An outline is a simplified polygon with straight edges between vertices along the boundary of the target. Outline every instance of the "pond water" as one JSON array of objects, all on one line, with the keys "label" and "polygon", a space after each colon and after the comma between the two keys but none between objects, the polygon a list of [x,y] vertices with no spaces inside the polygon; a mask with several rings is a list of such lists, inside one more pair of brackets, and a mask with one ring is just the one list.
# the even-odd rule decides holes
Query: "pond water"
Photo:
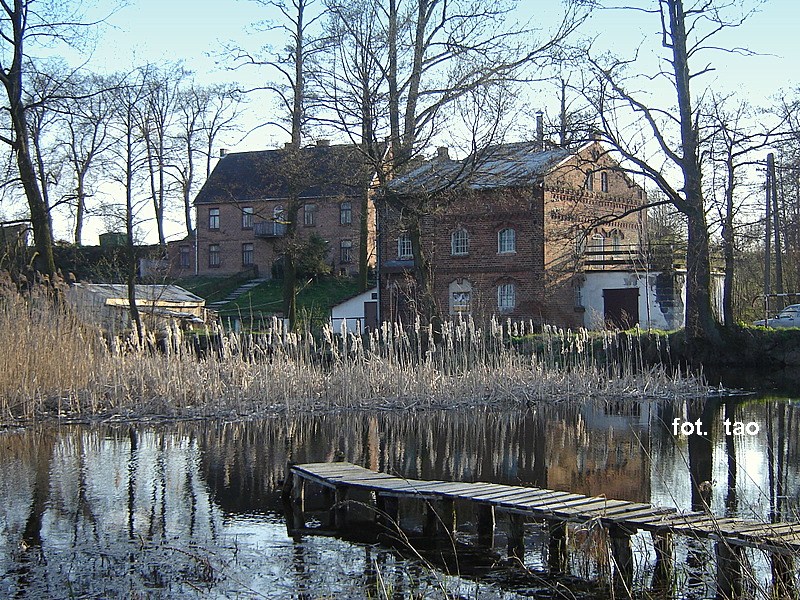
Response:
[{"label": "pond water", "polygon": [[[558,404],[534,406],[525,411],[350,412],[279,417],[247,422],[185,422],[165,424],[106,424],[87,426],[40,426],[0,431],[0,597],[41,598],[195,598],[314,598],[441,597],[447,594],[476,598],[557,597],[556,583],[511,577],[471,578],[468,566],[446,572],[417,557],[378,545],[317,536],[290,537],[282,514],[281,487],[287,462],[319,462],[339,458],[371,468],[412,478],[493,482],[544,487],[689,509],[699,507],[701,490],[692,484],[692,473],[701,482],[714,513],[762,519],[795,519],[800,502],[800,450],[795,401],[762,398],[727,405],[701,401]],[[688,540],[678,545],[678,597],[713,597],[713,546]],[[587,579],[601,578],[608,558],[588,543],[590,530],[573,530],[570,570]],[[637,584],[646,587],[654,559],[649,540],[639,533],[635,538]],[[546,563],[544,538],[531,523],[524,562],[535,572]],[[767,559],[755,552],[749,559],[755,588],[769,589]],[[740,424],[739,435],[725,435],[724,419]],[[708,436],[684,435],[699,419]]]}]

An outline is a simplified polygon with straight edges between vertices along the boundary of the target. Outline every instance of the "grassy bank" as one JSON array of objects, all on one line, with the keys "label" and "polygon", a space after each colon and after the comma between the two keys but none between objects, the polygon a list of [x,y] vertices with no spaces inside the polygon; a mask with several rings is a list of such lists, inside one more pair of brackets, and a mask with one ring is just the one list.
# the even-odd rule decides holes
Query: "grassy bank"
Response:
[{"label": "grassy bank", "polygon": [[153,335],[143,347],[124,339],[106,339],[98,329],[85,324],[41,294],[26,298],[10,292],[0,302],[0,335],[6,349],[0,356],[0,420],[7,422],[48,416],[93,417],[158,415],[162,416],[251,415],[283,411],[353,407],[394,408],[399,407],[507,405],[520,406],[539,401],[565,401],[584,397],[675,396],[703,394],[705,389],[697,379],[673,374],[663,367],[644,367],[632,340],[606,332],[592,344],[588,333],[547,329],[540,337],[542,352],[520,352],[510,340],[527,333],[522,324],[512,328],[496,323],[485,331],[466,321],[445,326],[439,344],[427,344],[431,331],[418,327],[407,333],[389,325],[363,338],[339,335],[327,328],[319,337],[282,331],[277,319],[262,333],[243,336],[221,331],[205,331],[199,336],[187,336],[176,329],[170,332],[159,351]]}]

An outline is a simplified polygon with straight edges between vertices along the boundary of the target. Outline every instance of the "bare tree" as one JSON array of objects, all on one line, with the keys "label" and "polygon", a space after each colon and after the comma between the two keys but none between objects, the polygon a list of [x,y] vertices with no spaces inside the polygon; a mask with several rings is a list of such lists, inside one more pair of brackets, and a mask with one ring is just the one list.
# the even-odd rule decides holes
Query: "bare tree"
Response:
[{"label": "bare tree", "polygon": [[298,213],[301,207],[300,193],[305,169],[302,163],[301,147],[305,130],[313,107],[313,99],[307,92],[306,84],[309,70],[315,57],[325,46],[321,37],[315,33],[323,16],[317,0],[253,0],[258,4],[280,13],[281,17],[277,23],[269,24],[267,29],[279,32],[287,42],[282,51],[273,54],[270,48],[263,48],[260,53],[252,53],[240,48],[234,48],[234,59],[238,67],[249,65],[267,67],[275,78],[259,88],[273,93],[278,99],[281,118],[270,123],[279,127],[289,134],[290,141],[283,150],[283,174],[288,183],[288,196],[284,213],[285,233],[283,240],[283,312],[293,329],[296,325],[296,313],[297,275],[296,260],[301,245],[297,239],[297,225]]},{"label": "bare tree", "polygon": [[147,90],[147,95],[144,101],[145,108],[138,111],[141,118],[140,126],[147,151],[147,160],[149,175],[150,194],[154,212],[159,243],[163,247],[167,246],[164,228],[165,213],[170,192],[168,188],[168,172],[171,166],[173,154],[172,141],[172,126],[177,115],[181,83],[187,75],[186,71],[179,63],[162,68],[147,69],[148,80],[144,82]]},{"label": "bare tree", "polygon": [[70,81],[71,91],[62,109],[61,132],[62,145],[66,152],[67,160],[72,172],[72,187],[63,197],[74,209],[74,241],[77,246],[83,243],[83,230],[87,213],[87,200],[93,195],[92,182],[97,180],[104,171],[104,160],[112,142],[109,126],[114,106],[115,80],[91,74],[80,76],[76,74]]},{"label": "bare tree", "polygon": [[180,188],[186,231],[189,236],[195,235],[192,223],[192,198],[197,181],[198,170],[197,166],[198,158],[204,159],[206,178],[210,175],[213,147],[220,134],[236,129],[236,120],[240,114],[241,95],[228,86],[199,86],[194,81],[180,90],[176,103],[176,114],[174,126],[174,154],[171,174]]},{"label": "bare tree", "polygon": [[723,317],[726,324],[735,323],[734,300],[734,290],[737,243],[737,230],[742,226],[748,227],[753,221],[752,215],[748,216],[745,211],[753,208],[750,199],[751,187],[747,182],[752,170],[762,163],[758,154],[779,138],[783,123],[779,122],[769,127],[755,125],[754,110],[745,102],[722,98],[712,94],[709,100],[707,121],[711,130],[708,142],[708,152],[712,168],[708,196],[719,219],[725,270],[725,278],[723,288]]},{"label": "bare tree", "polygon": [[[689,342],[718,341],[719,335],[711,301],[710,239],[703,185],[702,140],[703,128],[700,111],[703,95],[698,83],[700,77],[713,69],[704,54],[722,49],[714,44],[719,32],[742,25],[747,15],[729,16],[735,5],[725,0],[690,0],[689,6],[682,0],[659,0],[653,8],[631,6],[626,9],[644,13],[659,21],[663,61],[657,72],[631,75],[628,70],[638,58],[624,59],[595,55],[591,48],[587,57],[597,80],[587,94],[604,130],[604,136],[631,166],[632,172],[644,174],[664,193],[672,204],[686,217],[688,230],[686,324]],[[667,103],[662,105],[646,94],[653,81],[666,83],[671,87],[672,97],[661,96]],[[649,158],[645,153],[644,137],[654,140],[660,150],[656,157]],[[669,179],[672,169],[679,175],[680,183],[676,185]],[[749,53],[741,48],[729,48],[728,52]],[[642,79],[650,83],[646,86],[640,85]],[[636,130],[636,124],[641,124],[643,130]]]},{"label": "bare tree", "polygon": [[147,109],[148,85],[151,76],[149,67],[144,67],[119,79],[114,98],[114,118],[111,124],[115,141],[112,151],[114,163],[110,170],[111,177],[122,187],[125,198],[125,207],[124,214],[128,255],[128,271],[126,275],[130,315],[139,343],[143,340],[142,324],[136,301],[137,262],[135,253],[137,216],[144,203],[143,184],[150,179],[148,144],[142,131],[142,125],[145,120],[143,113]]},{"label": "bare tree", "polygon": [[52,246],[52,234],[47,207],[37,176],[30,141],[28,110],[25,100],[25,91],[30,85],[29,59],[31,46],[56,42],[76,43],[86,32],[85,26],[90,24],[84,22],[79,12],[80,4],[48,2],[44,0],[0,0],[0,81],[5,92],[5,106],[10,122],[10,133],[0,136],[0,141],[9,144],[15,156],[18,175],[28,203],[36,250],[34,265],[39,272],[52,277],[55,273]]}]

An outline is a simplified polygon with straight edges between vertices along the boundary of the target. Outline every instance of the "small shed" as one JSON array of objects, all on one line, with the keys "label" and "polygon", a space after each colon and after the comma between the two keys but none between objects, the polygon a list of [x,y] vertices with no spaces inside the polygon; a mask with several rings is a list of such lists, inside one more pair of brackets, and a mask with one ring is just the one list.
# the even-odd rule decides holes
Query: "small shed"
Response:
[{"label": "small shed", "polygon": [[331,322],[334,332],[339,333],[344,326],[349,333],[359,334],[377,327],[378,289],[372,288],[332,307],[331,314]]},{"label": "small shed", "polygon": [[[180,324],[204,323],[206,317],[205,300],[176,285],[140,285],[135,286],[136,305],[146,326],[153,329],[162,329],[166,326],[176,322]],[[67,297],[82,318],[95,323],[112,332],[119,331],[130,327],[128,288],[126,284],[104,284],[76,283],[69,288]]]}]

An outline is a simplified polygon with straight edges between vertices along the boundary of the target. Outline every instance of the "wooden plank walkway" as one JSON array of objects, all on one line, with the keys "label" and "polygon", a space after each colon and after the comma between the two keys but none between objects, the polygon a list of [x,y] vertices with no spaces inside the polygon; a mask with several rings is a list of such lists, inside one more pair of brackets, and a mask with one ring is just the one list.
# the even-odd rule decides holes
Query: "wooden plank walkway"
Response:
[{"label": "wooden plank walkway", "polygon": [[331,511],[336,513],[340,525],[346,520],[346,501],[349,490],[364,490],[375,494],[376,513],[399,523],[398,499],[418,499],[426,502],[434,513],[427,519],[431,525],[448,523],[449,535],[455,530],[454,500],[474,503],[478,516],[479,536],[492,538],[496,514],[505,512],[510,520],[510,528],[509,551],[515,546],[515,553],[524,552],[524,519],[548,522],[551,538],[550,567],[560,569],[566,561],[566,523],[598,522],[607,528],[618,575],[623,586],[630,590],[633,562],[629,537],[639,530],[651,531],[659,560],[668,565],[662,576],[671,577],[672,536],[678,535],[716,540],[718,561],[725,566],[720,591],[734,598],[740,582],[739,554],[743,548],[755,548],[772,554],[774,579],[784,582],[793,571],[793,555],[800,552],[800,522],[764,523],[746,519],[717,517],[705,512],[679,512],[673,508],[658,507],[647,504],[547,489],[480,482],[450,482],[407,479],[373,471],[348,463],[313,463],[290,465],[291,496],[295,512],[303,513],[304,484],[312,483],[331,493]]}]

